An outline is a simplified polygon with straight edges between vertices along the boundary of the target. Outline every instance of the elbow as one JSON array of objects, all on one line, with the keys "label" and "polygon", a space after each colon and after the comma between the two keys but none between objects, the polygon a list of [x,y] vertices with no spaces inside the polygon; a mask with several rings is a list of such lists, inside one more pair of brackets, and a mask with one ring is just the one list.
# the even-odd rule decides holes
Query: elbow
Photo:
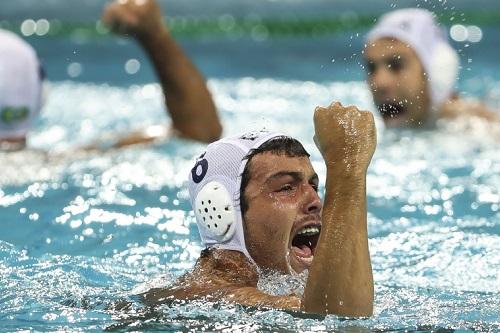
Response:
[{"label": "elbow", "polygon": [[207,142],[205,143],[210,143],[220,139],[222,134],[223,129],[221,124],[220,123],[220,122],[215,123],[210,129],[200,141]]},{"label": "elbow", "polygon": [[372,317],[373,313],[373,307],[370,308],[361,308],[353,309],[349,310],[336,308],[334,309],[329,308],[325,308],[324,311],[312,310],[306,310],[302,309],[303,311],[316,314],[325,315],[335,315],[339,317],[346,318],[359,319]]},{"label": "elbow", "polygon": [[365,318],[373,316],[373,298],[357,303],[359,304],[353,304],[350,306],[346,306],[344,307],[340,306],[333,309],[330,313],[335,314],[340,316],[356,318]]},{"label": "elbow", "polygon": [[192,126],[184,128],[177,128],[177,130],[180,134],[180,136],[189,139],[199,141],[205,143],[209,143],[213,142],[221,138],[223,128],[219,121],[217,121],[210,125],[202,126]]},{"label": "elbow", "polygon": [[324,315],[332,314],[340,317],[351,318],[364,318],[371,317],[373,313],[374,296],[373,289],[369,288],[368,290],[358,290],[360,293],[346,297],[342,297],[337,294],[332,295],[327,293],[321,292],[314,294],[314,297],[308,297],[307,290],[301,305],[301,309],[306,312]]},{"label": "elbow", "polygon": [[365,305],[353,308],[344,307],[342,306],[337,306],[333,307],[327,305],[321,309],[322,308],[309,308],[309,309],[302,307],[301,309],[302,311],[312,313],[324,315],[328,315],[330,314],[345,318],[367,318],[373,316],[373,304]]},{"label": "elbow", "polygon": [[365,318],[373,316],[374,292],[373,286],[372,286],[361,292],[348,302],[342,302],[343,304],[336,307],[333,307],[331,313],[341,316],[357,318]]},{"label": "elbow", "polygon": [[341,314],[347,317],[360,318],[367,318],[372,316],[373,314],[373,303],[371,304],[360,307],[349,313]]}]

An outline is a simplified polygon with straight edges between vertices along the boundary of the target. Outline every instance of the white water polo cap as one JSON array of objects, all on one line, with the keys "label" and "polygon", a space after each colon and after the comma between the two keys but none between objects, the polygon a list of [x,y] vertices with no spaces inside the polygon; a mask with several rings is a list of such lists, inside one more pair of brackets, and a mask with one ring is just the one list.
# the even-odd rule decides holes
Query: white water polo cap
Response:
[{"label": "white water polo cap", "polygon": [[24,138],[31,128],[33,121],[39,113],[41,105],[42,82],[40,64],[34,49],[27,43],[19,37],[13,33],[0,29],[0,139],[11,139]]},{"label": "white water polo cap", "polygon": [[205,246],[221,249],[234,250],[244,253],[249,260],[254,263],[245,245],[243,222],[240,203],[240,196],[241,176],[247,163],[246,158],[250,151],[259,147],[266,142],[277,137],[286,137],[282,133],[263,131],[255,131],[232,137],[224,138],[208,145],[206,151],[198,157],[195,165],[189,175],[189,190],[191,202],[196,218],[201,238]]},{"label": "white water polo cap", "polygon": [[457,53],[451,46],[448,41],[446,30],[438,25],[432,12],[424,9],[416,8],[408,8],[393,11],[382,16],[374,27],[367,35],[366,40],[367,44],[371,44],[378,39],[385,38],[393,38],[405,43],[415,51],[420,60],[428,78],[431,102],[434,109],[443,103],[453,94],[458,73],[459,63],[459,59]]}]

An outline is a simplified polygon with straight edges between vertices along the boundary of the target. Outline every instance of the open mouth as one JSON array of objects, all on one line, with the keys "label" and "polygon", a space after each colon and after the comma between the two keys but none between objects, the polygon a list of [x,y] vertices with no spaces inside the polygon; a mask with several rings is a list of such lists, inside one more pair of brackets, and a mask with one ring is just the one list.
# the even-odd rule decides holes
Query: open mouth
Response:
[{"label": "open mouth", "polygon": [[400,116],[406,112],[406,108],[401,104],[403,103],[386,103],[382,104],[376,105],[380,113],[384,119],[388,119],[395,118]]},{"label": "open mouth", "polygon": [[291,251],[295,257],[296,260],[307,268],[311,265],[321,230],[321,225],[317,224],[305,226],[298,230],[292,240]]}]

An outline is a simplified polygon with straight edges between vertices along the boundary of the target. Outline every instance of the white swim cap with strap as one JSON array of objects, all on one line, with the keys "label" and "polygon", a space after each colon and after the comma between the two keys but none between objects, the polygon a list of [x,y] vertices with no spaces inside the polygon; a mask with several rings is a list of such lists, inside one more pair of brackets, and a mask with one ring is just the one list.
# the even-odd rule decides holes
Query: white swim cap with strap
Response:
[{"label": "white swim cap with strap", "polygon": [[428,10],[416,8],[407,8],[393,11],[382,16],[372,30],[367,34],[366,39],[367,44],[370,44],[381,38],[393,38],[405,43],[415,51],[420,60],[428,78],[431,101],[433,110],[444,102],[453,94],[458,73],[459,63],[458,55],[448,42],[446,30],[438,25],[432,13]]},{"label": "white swim cap with strap", "polygon": [[42,82],[39,60],[34,50],[29,44],[13,33],[0,29],[0,139],[15,139],[25,137],[31,128],[33,121],[39,113],[41,106]]},{"label": "white swim cap with strap", "polygon": [[242,213],[241,212],[240,200],[242,193],[240,193],[241,177],[247,163],[246,157],[252,149],[256,149],[266,142],[277,137],[286,137],[282,133],[263,131],[247,132],[242,135],[222,139],[208,145],[206,150],[197,160],[189,175],[189,190],[192,206],[195,213],[198,227],[202,241],[205,246],[221,249],[233,250],[241,252],[253,263],[255,263],[248,252],[245,242]]}]

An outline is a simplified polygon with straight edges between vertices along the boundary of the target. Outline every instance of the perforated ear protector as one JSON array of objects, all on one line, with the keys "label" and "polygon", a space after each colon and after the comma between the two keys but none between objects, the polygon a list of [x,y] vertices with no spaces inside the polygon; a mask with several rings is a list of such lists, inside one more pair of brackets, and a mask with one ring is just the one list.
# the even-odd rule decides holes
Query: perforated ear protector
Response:
[{"label": "perforated ear protector", "polygon": [[237,220],[236,214],[231,197],[229,192],[222,183],[215,181],[211,181],[203,186],[196,197],[194,208],[196,217],[200,224],[210,236],[220,242],[224,242],[230,239],[233,235],[235,231],[235,227]]}]

